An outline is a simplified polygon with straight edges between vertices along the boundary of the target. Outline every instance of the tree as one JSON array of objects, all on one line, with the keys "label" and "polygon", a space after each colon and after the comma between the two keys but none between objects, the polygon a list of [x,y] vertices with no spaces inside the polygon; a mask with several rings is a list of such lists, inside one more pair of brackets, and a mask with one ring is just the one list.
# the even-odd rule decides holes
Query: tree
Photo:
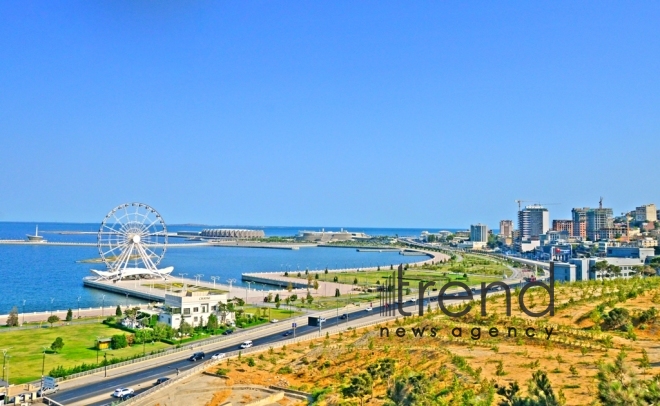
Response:
[{"label": "tree", "polygon": [[650,360],[647,352],[646,349],[642,349],[642,357],[640,360],[639,367],[643,369],[646,372],[651,366]]},{"label": "tree", "polygon": [[291,282],[289,282],[287,286],[287,291],[290,292],[293,290],[293,286]]},{"label": "tree", "polygon": [[327,274],[328,274],[328,269],[326,266],[324,273]]},{"label": "tree", "polygon": [[216,315],[212,313],[212,314],[209,315],[206,328],[211,331],[216,331],[214,330],[218,329],[218,319]]},{"label": "tree", "polygon": [[275,297],[274,302],[280,302],[281,298],[280,300],[280,297],[278,292]]},{"label": "tree", "polygon": [[180,324],[178,331],[183,335],[188,335],[192,334],[193,330],[193,327],[188,323],[184,321],[183,320]]},{"label": "tree", "polygon": [[354,285],[357,285],[358,284],[358,280],[356,277],[353,282]]},{"label": "tree", "polygon": [[318,280],[319,278],[319,274],[317,273],[315,273],[315,279]]},{"label": "tree", "polygon": [[335,293],[334,297],[335,295],[335,297],[339,297],[341,296],[339,288],[336,288]]},{"label": "tree", "polygon": [[500,406],[560,406],[564,404],[565,400],[562,393],[555,395],[545,372],[541,371],[535,371],[529,383],[529,397],[523,397],[519,395],[520,388],[517,382],[510,383],[508,387],[499,387],[496,392],[506,399],[500,403]]},{"label": "tree", "polygon": [[370,374],[364,372],[352,378],[351,379],[350,385],[342,389],[342,394],[346,397],[353,398],[357,398],[360,400],[360,404],[363,405],[363,398],[368,395],[372,394],[372,388],[373,380]]},{"label": "tree", "polygon": [[51,345],[51,350],[57,353],[58,352],[63,348],[64,344],[63,340],[61,337],[57,337],[53,343]]},{"label": "tree", "polygon": [[6,324],[7,326],[11,327],[18,326],[19,324],[18,312],[17,307],[13,307],[10,312],[7,319]]},{"label": "tree", "polygon": [[124,348],[128,346],[128,342],[127,338],[125,334],[116,334],[118,335],[113,335],[111,338],[111,347],[114,349],[119,349]]},{"label": "tree", "polygon": [[314,283],[313,288],[316,290],[314,291],[318,291],[319,287],[319,285],[318,281],[314,281]]},{"label": "tree", "polygon": [[307,295],[306,300],[309,306],[310,305],[311,305],[314,299],[312,295],[308,292]]},{"label": "tree", "polygon": [[245,304],[245,300],[241,298],[235,297],[234,299],[236,302],[238,306],[243,307]]},{"label": "tree", "polygon": [[395,378],[394,383],[387,391],[387,397],[390,401],[387,405],[406,406],[426,405],[431,404],[427,399],[430,391],[431,384],[425,374],[412,374],[407,376],[399,376]]},{"label": "tree", "polygon": [[123,313],[121,309],[120,305],[117,305],[115,313],[116,317],[121,317]]},{"label": "tree", "polygon": [[54,323],[56,323],[60,321],[60,318],[56,315],[52,315],[48,317],[47,321],[50,325],[51,323],[51,328],[52,328]]},{"label": "tree", "polygon": [[72,309],[68,309],[66,316],[65,321],[70,322],[68,321],[72,321],[73,317]]}]

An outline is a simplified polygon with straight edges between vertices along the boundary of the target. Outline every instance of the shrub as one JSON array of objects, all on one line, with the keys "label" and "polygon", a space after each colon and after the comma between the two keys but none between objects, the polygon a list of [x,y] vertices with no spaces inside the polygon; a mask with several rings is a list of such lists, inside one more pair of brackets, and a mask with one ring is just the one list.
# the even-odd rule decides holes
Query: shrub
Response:
[{"label": "shrub", "polygon": [[277,370],[278,374],[289,374],[293,372],[293,371],[289,365],[281,367],[278,371]]},{"label": "shrub", "polygon": [[226,376],[229,371],[230,370],[221,368],[216,371],[216,375],[221,376]]},{"label": "shrub", "polygon": [[113,335],[111,338],[111,347],[114,349],[119,349],[124,348],[128,346],[128,341],[125,334],[118,334],[117,335]]}]

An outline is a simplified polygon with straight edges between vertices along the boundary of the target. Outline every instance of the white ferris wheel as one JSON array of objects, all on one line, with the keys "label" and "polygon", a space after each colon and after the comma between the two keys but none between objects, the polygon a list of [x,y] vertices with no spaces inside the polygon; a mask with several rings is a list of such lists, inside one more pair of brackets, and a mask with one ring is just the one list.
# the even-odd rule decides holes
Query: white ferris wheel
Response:
[{"label": "white ferris wheel", "polygon": [[173,271],[173,267],[157,269],[167,249],[167,231],[165,223],[159,213],[151,207],[142,203],[126,203],[116,207],[108,213],[102,222],[98,234],[97,245],[101,258],[108,268],[104,271],[94,270],[90,271],[103,279],[118,280],[124,279],[155,278],[167,279],[168,275]]}]

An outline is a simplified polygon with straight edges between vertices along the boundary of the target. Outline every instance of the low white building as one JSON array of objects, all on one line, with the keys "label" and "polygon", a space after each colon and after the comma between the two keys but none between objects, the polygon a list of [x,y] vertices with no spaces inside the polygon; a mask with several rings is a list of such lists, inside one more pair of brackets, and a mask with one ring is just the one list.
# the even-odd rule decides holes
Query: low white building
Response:
[{"label": "low white building", "polygon": [[211,314],[215,314],[218,318],[219,323],[228,323],[234,321],[234,312],[222,312],[218,310],[218,303],[227,303],[227,294],[211,294],[208,292],[194,292],[186,291],[181,293],[166,293],[163,308],[159,316],[159,321],[167,324],[176,329],[184,321],[193,326],[206,325]]}]

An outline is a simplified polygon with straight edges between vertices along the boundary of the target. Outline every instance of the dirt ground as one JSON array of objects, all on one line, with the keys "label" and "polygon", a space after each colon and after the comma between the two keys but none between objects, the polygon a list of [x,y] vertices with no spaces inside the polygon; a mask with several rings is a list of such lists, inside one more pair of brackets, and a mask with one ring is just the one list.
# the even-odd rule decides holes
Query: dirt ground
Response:
[{"label": "dirt ground", "polygon": [[[485,398],[495,385],[504,385],[516,381],[525,392],[533,371],[541,370],[546,372],[556,394],[561,391],[568,406],[589,404],[596,399],[598,362],[612,363],[620,350],[625,349],[631,369],[643,380],[660,373],[660,322],[645,326],[634,326],[634,340],[621,331],[600,331],[589,317],[590,312],[605,301],[611,304],[605,311],[613,307],[627,308],[633,315],[651,307],[660,307],[660,290],[657,286],[644,289],[631,285],[639,294],[619,302],[613,301],[618,288],[589,285],[576,288],[571,285],[556,288],[555,316],[535,319],[523,315],[518,311],[510,317],[497,316],[505,314],[504,299],[488,301],[488,318],[479,318],[479,304],[463,319],[450,319],[439,312],[389,323],[390,337],[381,337],[378,327],[367,329],[280,349],[275,349],[238,360],[228,360],[209,372],[223,369],[230,383],[285,386],[307,392],[325,390],[329,393],[320,404],[361,404],[357,399],[344,399],[341,392],[355,375],[365,371],[378,360],[388,358],[396,360],[396,374],[424,371],[432,377],[435,391],[457,397],[468,390]],[[374,379],[373,395],[364,398],[365,404],[384,405],[388,379]],[[548,298],[538,291],[529,298],[535,312],[544,308]],[[641,369],[639,364],[644,348],[651,361],[651,368]],[[414,337],[410,329],[426,325],[428,331],[424,337]],[[473,341],[470,332],[475,326],[481,329],[481,338]],[[393,334],[397,327],[407,328],[407,334],[402,338]],[[451,332],[454,327],[462,328],[462,338],[452,337]],[[525,328],[536,328],[536,337],[525,337]],[[507,327],[517,327],[517,336],[506,336]],[[490,337],[488,332],[491,327],[498,327],[499,337]],[[438,327],[437,337],[428,337],[431,326]],[[544,331],[545,327],[553,329],[550,340]],[[518,303],[515,298],[511,308],[518,310]],[[496,394],[493,404],[498,403]]]},{"label": "dirt ground", "polygon": [[[271,393],[263,391],[235,389],[224,385],[232,383],[228,380],[218,377],[201,374],[196,374],[184,380],[161,391],[156,394],[146,402],[140,404],[146,406],[170,406],[191,405],[218,406],[230,401],[234,405],[244,405],[267,397]],[[271,404],[267,406],[293,406],[300,402],[286,397],[279,402]]]}]

